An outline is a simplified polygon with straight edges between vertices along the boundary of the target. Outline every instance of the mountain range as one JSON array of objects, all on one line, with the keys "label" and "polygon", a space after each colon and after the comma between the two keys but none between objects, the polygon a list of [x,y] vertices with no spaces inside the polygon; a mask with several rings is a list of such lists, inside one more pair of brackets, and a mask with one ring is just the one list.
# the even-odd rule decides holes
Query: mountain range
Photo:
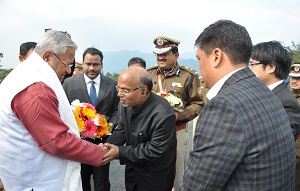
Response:
[{"label": "mountain range", "polygon": [[[127,68],[127,64],[129,60],[133,57],[139,57],[143,58],[146,62],[147,68],[153,66],[157,64],[156,61],[155,55],[152,53],[144,53],[137,50],[120,50],[122,51],[104,52],[103,53],[103,69],[102,69],[104,74],[108,73],[120,73],[125,69]],[[184,54],[180,54],[178,61],[181,66],[185,66],[189,68],[191,68],[197,71],[200,76],[199,65],[198,61],[195,57],[195,53],[182,53]]]}]

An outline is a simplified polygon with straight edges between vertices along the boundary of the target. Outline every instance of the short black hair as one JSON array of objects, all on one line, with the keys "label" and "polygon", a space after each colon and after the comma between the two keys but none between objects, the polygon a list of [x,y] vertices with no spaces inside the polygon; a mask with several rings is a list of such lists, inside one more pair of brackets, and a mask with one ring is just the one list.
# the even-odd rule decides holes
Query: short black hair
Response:
[{"label": "short black hair", "polygon": [[26,56],[26,55],[30,49],[35,48],[37,43],[35,42],[24,42],[26,43],[22,43],[20,46],[20,50],[19,55]]},{"label": "short black hair", "polygon": [[220,48],[224,52],[225,52],[233,64],[238,64],[243,63],[248,64],[252,51],[252,42],[250,36],[245,27],[238,24],[230,20],[220,20],[210,25],[206,28],[204,30],[198,37],[195,41],[195,46],[203,50],[206,54],[210,54],[215,48]]},{"label": "short black hair", "polygon": [[139,57],[135,57],[131,58],[128,62],[128,67],[132,65],[133,64],[140,64],[141,67],[145,69],[146,69],[146,61],[143,59]]},{"label": "short black hair", "polygon": [[276,66],[275,73],[275,77],[282,80],[287,78],[290,72],[290,70],[292,62],[292,55],[290,51],[281,44],[281,42],[277,41],[268,41],[270,42],[265,42],[259,43],[254,46],[253,47],[252,54],[251,58],[258,61],[263,65],[264,70],[268,64],[272,64]]},{"label": "short black hair", "polygon": [[103,62],[103,53],[99,50],[95,48],[91,47],[89,48],[88,48],[84,51],[83,56],[83,61],[86,54],[96,55],[99,55],[101,59],[101,62]]}]

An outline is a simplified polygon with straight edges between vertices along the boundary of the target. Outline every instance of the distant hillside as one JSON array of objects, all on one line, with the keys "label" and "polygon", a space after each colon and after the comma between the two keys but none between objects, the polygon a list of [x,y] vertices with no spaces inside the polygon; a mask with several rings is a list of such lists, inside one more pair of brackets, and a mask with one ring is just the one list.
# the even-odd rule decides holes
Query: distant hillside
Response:
[{"label": "distant hillside", "polygon": [[[144,53],[136,50],[132,51],[128,50],[123,50],[121,51],[107,52],[103,52],[103,57],[104,57],[103,61],[104,65],[103,67],[103,71],[106,75],[107,72],[112,73],[119,73],[123,71],[123,70],[127,68],[127,64],[129,60],[133,57],[139,57],[143,58],[146,62],[148,67],[155,65],[156,65],[156,59],[153,53]],[[189,68],[193,68],[195,70],[200,74],[199,70],[199,66],[198,62],[195,58],[195,53],[186,53],[181,57],[185,57],[183,58],[179,57],[178,61],[180,65],[181,65],[185,66]],[[189,58],[188,57],[187,55],[193,55],[193,57]]]}]

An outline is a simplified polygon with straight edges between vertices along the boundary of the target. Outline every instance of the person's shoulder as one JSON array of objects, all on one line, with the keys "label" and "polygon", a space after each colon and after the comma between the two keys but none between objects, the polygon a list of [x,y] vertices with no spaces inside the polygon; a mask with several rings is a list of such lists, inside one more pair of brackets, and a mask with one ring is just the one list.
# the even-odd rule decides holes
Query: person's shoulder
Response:
[{"label": "person's shoulder", "polygon": [[150,71],[157,70],[158,69],[158,65],[154,65],[150,67],[145,70]]},{"label": "person's shoulder", "polygon": [[180,66],[180,69],[191,74],[195,76],[198,76],[198,72],[195,70],[191,68],[189,68],[185,66]]},{"label": "person's shoulder", "polygon": [[69,77],[64,79],[64,83],[71,83],[72,81],[76,81],[81,78],[79,77],[83,74],[80,74],[75,76],[71,76]]}]

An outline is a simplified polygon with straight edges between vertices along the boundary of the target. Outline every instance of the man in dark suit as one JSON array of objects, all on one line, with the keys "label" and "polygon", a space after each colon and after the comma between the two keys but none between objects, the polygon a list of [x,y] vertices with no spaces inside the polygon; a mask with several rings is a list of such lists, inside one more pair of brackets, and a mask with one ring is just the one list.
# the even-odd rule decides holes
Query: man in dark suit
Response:
[{"label": "man in dark suit", "polygon": [[261,82],[247,66],[251,55],[252,47],[251,39],[246,29],[242,26],[228,20],[220,20],[207,27],[194,42],[197,49],[196,55],[199,61],[199,66],[206,85],[210,89],[207,94],[209,100],[201,110],[194,137],[194,148],[190,153],[180,190],[214,190],[294,190],[295,158],[295,143],[286,112],[274,93]]},{"label": "man in dark suit", "polygon": [[[115,158],[119,159],[120,164],[126,164],[125,171],[125,185],[127,191],[171,191],[174,181],[175,175],[176,153],[176,140],[175,117],[173,109],[167,100],[151,92],[152,88],[152,80],[149,73],[144,68],[132,66],[121,73],[118,80],[117,88],[120,99],[119,111],[120,115],[120,120],[113,134],[106,141],[113,144],[104,143],[109,148],[109,152],[104,157],[103,163],[109,162]],[[111,145],[114,144],[119,146]]]},{"label": "man in dark suit", "polygon": [[[68,78],[64,81],[63,87],[70,103],[77,98],[81,102],[85,102],[93,104],[96,108],[97,112],[108,117],[108,121],[112,128],[116,126],[118,122],[118,108],[119,98],[116,91],[115,87],[118,83],[116,81],[105,76],[100,74],[103,67],[103,55],[101,51],[95,48],[87,48],[83,54],[83,73],[79,75]],[[91,191],[90,178],[93,173],[94,185],[95,191],[106,191],[110,190],[109,173],[109,164],[101,167],[94,167],[90,165],[82,164],[81,175],[82,177],[83,191]],[[98,144],[105,141],[106,137],[102,139],[94,139],[85,138],[89,141]],[[95,94],[94,98],[89,96],[94,93]]]},{"label": "man in dark suit", "polygon": [[291,92],[284,83],[283,80],[287,78],[290,72],[291,65],[292,61],[291,54],[288,49],[282,46],[280,42],[276,41],[272,41],[268,42],[264,42],[257,44],[253,47],[252,54],[249,65],[250,68],[261,81],[276,95],[284,107],[287,113],[295,139],[295,141],[300,132],[300,106],[298,102]]}]

